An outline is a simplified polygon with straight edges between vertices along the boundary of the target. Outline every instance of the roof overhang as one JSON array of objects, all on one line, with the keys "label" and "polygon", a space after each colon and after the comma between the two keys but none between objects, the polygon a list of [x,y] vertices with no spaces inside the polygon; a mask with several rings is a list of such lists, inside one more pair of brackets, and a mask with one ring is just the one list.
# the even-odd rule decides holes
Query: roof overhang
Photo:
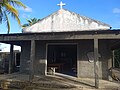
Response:
[{"label": "roof overhang", "polygon": [[1,43],[3,41],[20,41],[31,40],[35,39],[33,40],[61,40],[65,39],[63,40],[79,39],[92,39],[96,38],[101,39],[120,39],[120,30],[109,30],[103,31],[105,30],[101,30],[99,31],[80,31],[74,32],[76,31],[70,32],[53,32],[37,33],[23,33],[7,34],[0,34],[0,39]]},{"label": "roof overhang", "polygon": [[119,45],[120,47],[120,41],[119,43],[120,37],[120,29],[118,30],[108,30],[104,31],[106,30],[94,31],[81,31],[77,32],[79,31],[75,32],[76,31],[72,32],[53,32],[37,33],[23,33],[7,34],[0,34],[0,42],[4,43],[17,45],[21,45],[22,42],[30,42],[32,40],[50,41],[61,40],[92,40],[96,38],[99,40],[107,40],[109,43],[112,49],[114,49],[118,48]]}]

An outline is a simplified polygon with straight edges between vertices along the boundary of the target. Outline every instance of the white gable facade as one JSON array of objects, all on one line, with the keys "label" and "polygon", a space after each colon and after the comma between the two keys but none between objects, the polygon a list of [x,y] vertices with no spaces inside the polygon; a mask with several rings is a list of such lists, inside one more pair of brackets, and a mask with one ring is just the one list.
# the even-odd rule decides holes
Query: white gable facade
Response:
[{"label": "white gable facade", "polygon": [[77,31],[83,31],[98,30],[106,30],[110,29],[110,26],[109,25],[96,20],[94,20],[84,16],[82,16],[73,12],[67,11],[69,10],[61,9],[56,12],[52,14],[47,17],[44,18],[35,24],[29,27],[27,27],[23,29],[23,33],[30,33],[34,32],[32,33],[40,32],[38,33],[43,32],[62,32]]}]

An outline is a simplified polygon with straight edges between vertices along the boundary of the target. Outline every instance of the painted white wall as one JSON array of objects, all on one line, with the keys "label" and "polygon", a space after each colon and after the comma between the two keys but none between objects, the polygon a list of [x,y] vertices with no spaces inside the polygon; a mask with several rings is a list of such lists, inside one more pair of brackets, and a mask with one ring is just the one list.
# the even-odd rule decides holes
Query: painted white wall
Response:
[{"label": "painted white wall", "polygon": [[47,17],[43,18],[42,20],[31,26],[23,29],[23,33],[32,32],[62,32],[66,31],[64,32],[69,31],[86,31],[90,30],[88,31],[93,30],[106,30],[110,29],[110,26],[109,25],[96,20],[94,20],[90,18],[83,16],[80,15],[69,11],[64,9],[61,9],[56,12],[52,14]]}]

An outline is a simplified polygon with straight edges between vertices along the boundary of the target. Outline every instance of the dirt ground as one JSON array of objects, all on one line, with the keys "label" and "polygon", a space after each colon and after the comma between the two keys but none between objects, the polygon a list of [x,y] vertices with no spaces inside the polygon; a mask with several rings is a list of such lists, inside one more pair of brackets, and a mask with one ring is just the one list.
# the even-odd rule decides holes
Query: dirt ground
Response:
[{"label": "dirt ground", "polygon": [[12,75],[0,75],[0,82],[1,88],[0,90],[5,90],[3,89],[10,90],[120,90],[120,82],[111,82],[104,80],[100,80],[99,82],[99,86],[100,88],[99,89],[95,89],[94,84],[94,79],[81,78],[77,78],[64,75],[56,75],[40,76],[35,76],[33,81],[31,84],[29,81],[29,77],[28,75],[14,74]]}]

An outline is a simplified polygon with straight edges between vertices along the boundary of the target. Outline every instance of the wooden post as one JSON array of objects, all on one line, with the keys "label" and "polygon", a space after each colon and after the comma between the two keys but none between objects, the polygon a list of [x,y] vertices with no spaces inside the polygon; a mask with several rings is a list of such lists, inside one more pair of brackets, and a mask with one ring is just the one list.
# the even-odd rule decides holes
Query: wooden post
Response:
[{"label": "wooden post", "polygon": [[98,60],[99,59],[98,54],[98,39],[96,37],[94,40],[94,67],[95,79],[95,88],[99,88],[99,73]]},{"label": "wooden post", "polygon": [[9,71],[8,72],[9,74],[12,73],[12,67],[13,55],[13,48],[14,48],[12,44],[10,46],[10,53],[9,66]]},{"label": "wooden post", "polygon": [[30,68],[29,66],[30,70],[29,81],[32,82],[34,77],[34,66],[35,54],[35,40],[31,40],[31,47],[30,60]]}]

